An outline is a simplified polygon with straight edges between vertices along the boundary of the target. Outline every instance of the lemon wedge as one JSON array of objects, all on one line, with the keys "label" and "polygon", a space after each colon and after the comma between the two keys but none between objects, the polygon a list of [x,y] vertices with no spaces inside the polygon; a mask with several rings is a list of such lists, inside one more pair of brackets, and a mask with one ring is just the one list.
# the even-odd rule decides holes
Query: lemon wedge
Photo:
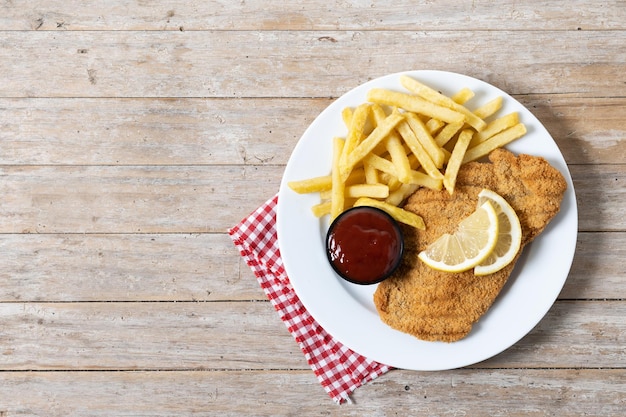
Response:
[{"label": "lemon wedge", "polygon": [[488,200],[483,203],[470,215],[461,221],[453,234],[444,234],[418,254],[418,258],[430,267],[440,271],[456,273],[466,271],[475,267],[484,261],[493,251],[498,239],[498,215],[491,202]]},{"label": "lemon wedge", "polygon": [[507,265],[514,259],[520,248],[522,237],[522,232],[519,219],[515,211],[503,197],[492,191],[484,188],[479,194],[478,204],[479,206],[488,201],[493,205],[498,217],[498,239],[493,251],[487,257],[474,268],[475,275],[487,275],[498,271]]}]

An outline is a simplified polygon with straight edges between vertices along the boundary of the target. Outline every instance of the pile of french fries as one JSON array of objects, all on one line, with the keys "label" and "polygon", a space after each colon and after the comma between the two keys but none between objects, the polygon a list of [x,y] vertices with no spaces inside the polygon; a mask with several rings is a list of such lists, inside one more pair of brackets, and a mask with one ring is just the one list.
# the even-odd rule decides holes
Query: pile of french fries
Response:
[{"label": "pile of french fries", "polygon": [[402,75],[399,80],[407,92],[401,92],[384,89],[371,89],[367,95],[367,102],[352,108],[345,108],[341,114],[348,131],[346,137],[333,137],[332,169],[329,175],[288,182],[289,187],[297,193],[320,193],[321,202],[311,208],[316,217],[330,215],[331,220],[350,207],[366,205],[377,207],[387,212],[398,221],[420,229],[425,227],[422,217],[400,208],[405,199],[422,186],[437,190],[446,189],[451,195],[454,191],[457,175],[462,164],[479,159],[525,134],[526,130],[516,111],[497,118],[503,102],[502,97],[498,97],[473,110],[465,106],[475,93],[466,87],[450,98],[413,78]]}]

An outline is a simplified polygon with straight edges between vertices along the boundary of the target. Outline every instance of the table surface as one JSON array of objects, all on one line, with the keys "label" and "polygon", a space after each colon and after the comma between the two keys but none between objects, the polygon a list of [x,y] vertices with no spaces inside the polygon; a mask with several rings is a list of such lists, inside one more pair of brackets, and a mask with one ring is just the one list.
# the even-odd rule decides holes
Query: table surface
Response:
[{"label": "table surface", "polygon": [[[503,415],[510,416],[619,415],[626,407],[626,286],[624,262],[626,255],[626,140],[626,2],[593,0],[472,2],[352,1],[325,2],[239,1],[25,1],[0,1],[0,278],[0,416],[219,415]],[[366,80],[409,69],[438,69],[466,74],[498,86],[525,104],[551,132],[567,161],[575,186],[579,212],[579,231],[574,261],[565,287],[544,319],[522,341],[495,357],[467,368],[440,372],[393,370],[354,392],[351,404],[336,406],[325,393],[296,344],[230,240],[227,230],[276,193],[287,159],[303,131],[332,100]]]}]

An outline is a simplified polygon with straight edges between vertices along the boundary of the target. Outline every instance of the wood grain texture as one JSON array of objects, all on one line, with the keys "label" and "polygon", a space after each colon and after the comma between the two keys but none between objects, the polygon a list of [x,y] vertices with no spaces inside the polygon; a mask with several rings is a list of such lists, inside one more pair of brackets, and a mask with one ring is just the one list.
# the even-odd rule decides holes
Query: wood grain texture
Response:
[{"label": "wood grain texture", "polygon": [[0,251],[3,259],[0,269],[0,302],[43,302],[174,301],[203,301],[266,300],[251,271],[243,262],[229,237],[224,234],[98,234],[0,234]]},{"label": "wood grain texture", "polygon": [[[621,416],[626,406],[626,283],[625,276],[626,84],[626,3],[618,1],[395,1],[163,1],[0,0],[0,385],[0,416],[330,416],[459,415],[476,416]],[[574,260],[563,290],[544,318],[520,341],[496,356],[463,369],[439,372],[392,371],[354,392],[350,405],[335,406],[323,390],[299,348],[228,237],[227,230],[276,193],[288,158],[304,130],[331,101],[359,84],[382,75],[410,69],[436,69],[464,73],[502,88],[531,110],[551,133],[563,154],[573,178],[579,213],[579,232]]]},{"label": "wood grain texture", "polygon": [[415,2],[407,0],[381,1],[345,1],[293,3],[294,2],[251,0],[236,2],[214,0],[199,2],[182,2],[167,1],[155,3],[147,1],[135,0],[119,5],[100,0],[90,2],[53,0],[30,6],[11,1],[4,1],[0,24],[4,30],[49,30],[53,31],[84,30],[138,30],[179,31],[219,29],[238,30],[328,30],[341,29],[374,30],[428,28],[432,30],[456,30],[460,27],[470,27],[476,30],[528,29],[533,30],[544,30],[546,20],[550,20],[549,28],[563,30],[600,30],[625,29],[625,14],[620,1],[607,2],[595,0],[555,1],[532,0],[521,3],[509,0],[494,3],[490,1],[459,2],[452,0]]},{"label": "wood grain texture", "polygon": [[[485,415],[500,417],[544,417],[560,415],[620,416],[624,406],[626,386],[622,370],[575,369],[565,370],[476,370],[466,369],[436,373],[394,371],[357,390],[353,396],[353,404],[339,407],[330,402],[310,371],[255,371],[97,372],[37,372],[31,373],[7,372],[2,375],[7,387],[0,392],[1,412],[8,416],[33,416],[54,415],[92,417],[119,415],[164,416],[214,416],[218,410],[220,416],[239,416],[252,414],[256,416],[369,416],[382,417],[402,415]],[[25,397],[24,392],[34,393]]]},{"label": "wood grain texture", "polygon": [[[268,302],[243,301],[239,302],[176,302],[154,303],[143,302],[67,303],[0,303],[0,325],[3,329],[2,367],[6,370],[158,370],[203,369],[207,370],[232,369],[237,370],[306,369],[308,365],[298,346]],[[626,312],[624,301],[558,301],[534,330],[519,342],[499,355],[470,367],[484,368],[626,368],[626,353],[623,348],[623,337],[626,327],[623,317]]]},{"label": "wood grain texture", "polygon": [[[444,69],[469,75],[484,80],[512,94],[576,94],[580,97],[625,97],[626,85],[614,77],[623,71],[626,54],[622,41],[625,31],[461,31],[208,31],[192,32],[124,31],[4,32],[0,44],[0,74],[11,83],[0,83],[0,97],[213,97],[226,98],[249,97],[337,97],[365,81],[393,72],[412,69]],[[285,45],[289,45],[289,53],[285,53]]]},{"label": "wood grain texture", "polygon": [[[267,300],[251,271],[240,258],[229,237],[224,234],[100,234],[0,234],[0,251],[3,255],[0,271],[0,302],[26,302],[189,301],[220,301]],[[623,261],[626,257],[626,233],[580,232],[573,265],[560,297],[567,300],[612,300],[626,299],[626,283],[623,279]]]},{"label": "wood grain texture", "polygon": [[[270,98],[240,99],[126,99],[38,98],[0,99],[0,137],[11,144],[0,153],[0,164],[33,165],[280,165],[286,164],[295,144],[309,124],[331,103],[332,99],[292,99]],[[622,121],[626,110],[626,98],[581,98],[574,95],[533,95],[515,96],[544,124],[559,146],[568,164],[621,164],[626,158],[626,124]]]},{"label": "wood grain texture", "polygon": [[[189,233],[224,232],[234,225],[277,192],[284,167],[280,166],[102,166],[0,166],[0,194],[6,196],[0,208],[0,233]],[[625,190],[626,165],[571,165],[570,168],[579,205],[579,230],[584,231],[623,231],[626,227],[622,212]],[[235,212],[232,206],[242,208]]]}]

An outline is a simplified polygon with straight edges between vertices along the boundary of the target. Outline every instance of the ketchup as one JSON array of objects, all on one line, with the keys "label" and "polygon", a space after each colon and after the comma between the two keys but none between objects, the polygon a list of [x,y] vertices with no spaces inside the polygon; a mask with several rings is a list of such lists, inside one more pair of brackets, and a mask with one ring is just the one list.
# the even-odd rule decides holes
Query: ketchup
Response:
[{"label": "ketchup", "polygon": [[347,210],[337,217],[331,225],[328,232],[326,241],[328,258],[334,270],[345,279],[356,284],[373,284],[381,281],[389,276],[399,264],[402,256],[403,248],[403,237],[398,225],[389,214],[377,208],[366,206],[360,206]]}]

